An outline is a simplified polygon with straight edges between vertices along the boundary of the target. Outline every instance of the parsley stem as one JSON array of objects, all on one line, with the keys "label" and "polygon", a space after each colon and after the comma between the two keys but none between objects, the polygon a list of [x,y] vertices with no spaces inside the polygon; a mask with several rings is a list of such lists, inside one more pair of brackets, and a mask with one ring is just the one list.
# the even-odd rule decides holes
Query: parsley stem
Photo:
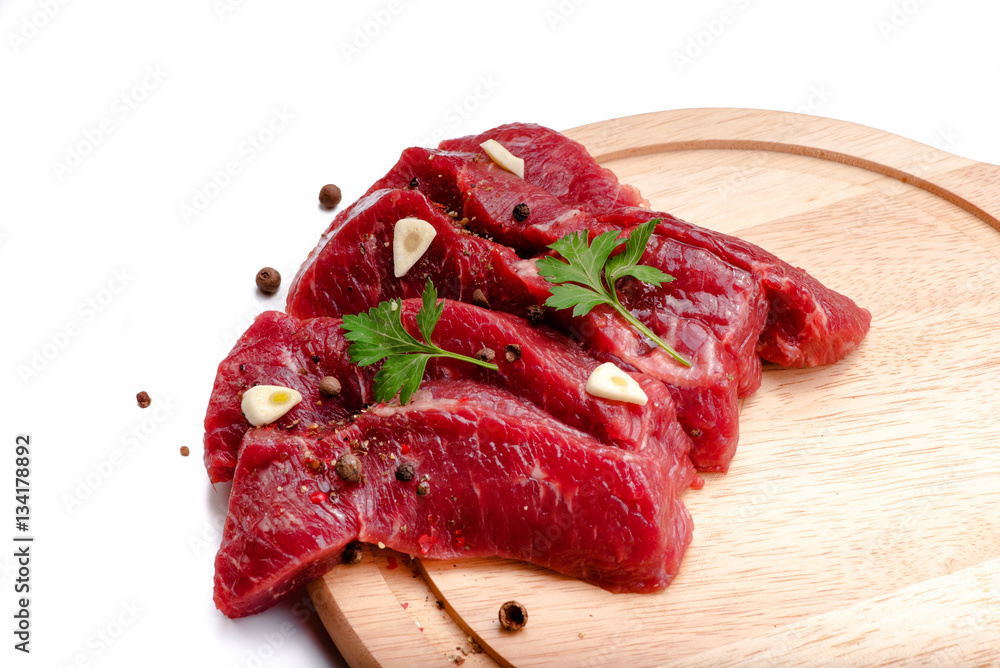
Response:
[{"label": "parsley stem", "polygon": [[686,367],[690,367],[691,363],[684,357],[667,344],[640,321],[622,305],[618,298],[616,288],[612,285],[610,290],[608,291],[612,298],[611,306],[628,322],[666,352],[677,361]]},{"label": "parsley stem", "polygon": [[462,361],[467,362],[493,370],[498,370],[498,365],[489,362],[483,361],[473,357],[469,357],[458,353],[455,353],[437,348],[435,355],[440,356],[447,357]]}]

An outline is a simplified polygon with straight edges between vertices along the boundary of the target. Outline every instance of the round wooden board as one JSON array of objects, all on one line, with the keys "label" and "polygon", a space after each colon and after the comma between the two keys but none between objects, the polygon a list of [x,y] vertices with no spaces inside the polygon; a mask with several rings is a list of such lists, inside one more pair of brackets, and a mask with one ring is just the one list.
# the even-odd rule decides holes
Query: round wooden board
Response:
[{"label": "round wooden board", "polygon": [[[839,121],[771,111],[700,109],[663,112],[602,122],[568,131],[625,182],[638,186],[656,210],[754,241],[873,311],[872,332],[858,350],[838,365],[806,370],[766,369],[762,388],[742,404],[740,448],[728,474],[707,476],[704,489],[683,494],[695,522],[695,536],[678,577],[665,593],[618,596],[529,564],[495,559],[409,562],[405,556],[374,548],[360,566],[335,568],[309,590],[335,642],[352,665],[444,666],[460,657],[472,665],[750,665],[881,664],[1000,665],[1000,304],[1000,168],[970,161],[887,133]],[[525,604],[531,620],[515,635],[499,629],[496,611],[510,598]],[[487,650],[475,655],[470,639]]]}]

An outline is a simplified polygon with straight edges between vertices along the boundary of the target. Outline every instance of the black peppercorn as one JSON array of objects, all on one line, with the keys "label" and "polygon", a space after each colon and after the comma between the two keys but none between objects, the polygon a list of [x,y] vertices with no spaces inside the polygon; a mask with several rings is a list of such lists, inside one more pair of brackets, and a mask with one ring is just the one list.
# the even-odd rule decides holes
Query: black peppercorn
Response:
[{"label": "black peppercorn", "polygon": [[413,177],[409,183],[409,187],[412,189],[416,189],[418,187],[418,183],[417,178]]},{"label": "black peppercorn", "polygon": [[430,485],[428,481],[424,480],[418,484],[416,492],[418,496],[425,496],[429,494],[430,490]]},{"label": "black peppercorn", "polygon": [[512,215],[514,219],[518,222],[522,222],[526,220],[529,216],[530,212],[529,208],[527,204],[522,202],[516,205],[513,209]]},{"label": "black peppercorn", "polygon": [[520,345],[516,344],[508,344],[505,348],[505,357],[508,362],[515,362],[520,360],[522,352]]},{"label": "black peppercorn", "polygon": [[416,471],[413,465],[409,463],[402,463],[396,468],[395,477],[399,482],[408,482],[413,480],[416,476]]}]

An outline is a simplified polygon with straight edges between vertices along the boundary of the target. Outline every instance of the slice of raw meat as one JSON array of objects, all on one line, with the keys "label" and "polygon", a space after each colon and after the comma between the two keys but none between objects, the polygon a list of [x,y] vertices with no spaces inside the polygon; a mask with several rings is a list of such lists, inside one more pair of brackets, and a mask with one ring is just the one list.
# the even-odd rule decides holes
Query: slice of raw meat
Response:
[{"label": "slice of raw meat", "polygon": [[[695,466],[706,471],[726,470],[738,442],[737,366],[732,357],[706,326],[692,319],[659,317],[650,320],[664,340],[696,364],[686,369],[638,335],[621,318],[604,308],[578,319],[568,311],[554,312],[541,306],[548,297],[550,284],[536,273],[533,261],[521,261],[507,248],[465,232],[454,220],[438,211],[421,192],[405,190],[377,190],[363,198],[364,205],[337,218],[333,232],[326,234],[298,274],[288,295],[288,312],[298,317],[339,316],[361,312],[394,297],[417,297],[430,277],[443,297],[463,301],[476,301],[477,289],[491,308],[525,316],[533,313],[596,352],[623,362],[668,384],[677,407],[680,421],[694,441],[691,456]],[[394,222],[410,215],[425,218],[437,233],[423,258],[401,278],[394,276],[391,242]]]},{"label": "slice of raw meat", "polygon": [[[479,135],[441,142],[440,148],[452,151],[482,152],[478,145],[491,137],[525,160],[525,180],[545,189],[567,206],[584,209],[598,218],[592,232],[604,231],[609,226],[626,229],[657,216],[664,220],[656,232],[674,240],[710,251],[732,266],[751,273],[758,282],[770,305],[766,327],[758,343],[758,352],[765,359],[790,368],[834,363],[855,349],[869,330],[871,315],[847,297],[827,288],[800,269],[792,267],[772,254],[746,241],[685,223],[668,214],[647,211],[643,202],[618,203],[614,184],[605,180],[583,177],[586,183],[598,184],[593,189],[566,187],[575,182],[578,174],[590,175],[600,168],[583,147],[554,131],[530,125],[513,124],[493,129]],[[545,167],[538,170],[528,169],[533,162]],[[531,230],[521,230],[526,235],[534,235]],[[546,221],[534,221],[546,227]]]},{"label": "slice of raw meat", "polygon": [[[304,399],[275,423],[281,429],[305,429],[312,423],[324,424],[344,419],[373,400],[372,387],[373,369],[359,367],[351,363],[346,353],[348,343],[343,338],[339,319],[331,318],[301,322],[282,313],[270,311],[259,315],[219,366],[204,422],[204,460],[212,483],[231,480],[240,441],[251,426],[241,410],[242,392],[255,385],[279,385],[300,391]],[[329,398],[319,395],[319,384],[324,376],[333,376],[340,381],[342,389],[339,395]]]},{"label": "slice of raw meat", "polygon": [[[535,300],[522,289],[520,279],[507,268],[519,258],[508,248],[473,237],[418,191],[398,190],[374,190],[338,216],[299,270],[289,289],[286,305],[287,312],[301,319],[360,313],[387,299],[420,297],[428,277],[432,278],[440,296],[470,303],[480,290],[480,297],[496,309],[523,314],[526,307],[535,305]],[[392,240],[395,222],[408,217],[416,217],[432,225],[437,235],[421,259],[399,280],[394,275]]]},{"label": "slice of raw meat", "polygon": [[[620,366],[642,372],[666,383],[677,408],[678,419],[692,439],[691,461],[699,471],[726,471],[735,453],[739,434],[737,365],[732,356],[705,326],[696,321],[675,317],[656,317],[645,323],[692,364],[688,367],[679,364],[668,354],[627,324],[607,305],[598,305],[586,316],[576,317],[568,310],[555,311],[552,315],[562,320],[562,328],[598,358],[614,362]],[[547,282],[537,276],[536,260],[522,260],[515,267],[527,286],[542,300],[548,293]]]},{"label": "slice of raw meat", "polygon": [[[443,358],[431,359],[424,376],[429,379],[470,379],[503,388],[532,403],[569,426],[587,432],[602,443],[635,450],[650,438],[657,438],[665,423],[676,419],[669,388],[649,376],[635,378],[651,401],[646,407],[594,397],[585,391],[587,379],[600,362],[559,334],[545,327],[536,328],[518,317],[446,299],[432,340],[445,349],[470,356],[489,349],[499,370],[493,371],[465,362]],[[251,428],[240,408],[241,392],[255,384],[280,385],[299,390],[305,399],[276,423],[280,429],[304,432],[345,420],[372,400],[374,367],[359,368],[350,362],[340,318],[315,318],[301,322],[291,316],[270,311],[258,317],[220,367],[206,418],[206,461],[212,481],[230,480],[241,438]],[[421,336],[414,317],[423,302],[415,299],[400,302],[403,324],[416,338]],[[677,455],[680,477],[673,482],[682,490],[689,485],[694,474],[687,462],[691,441]],[[321,396],[317,390],[324,375],[334,375],[341,383],[341,394],[331,398]]]},{"label": "slice of raw meat", "polygon": [[[620,229],[610,224],[601,225],[589,215],[565,205],[550,194],[474,154],[415,148],[405,150],[396,165],[373,188],[414,187],[464,220],[467,229],[515,248],[524,257],[549,252],[548,246],[567,234],[584,230],[591,238],[599,232]],[[652,236],[641,263],[659,268],[676,279],[657,288],[629,278],[619,284],[629,309],[657,334],[668,337],[681,326],[672,321],[678,318],[693,320],[706,326],[735,360],[740,397],[754,392],[761,382],[761,364],[755,348],[766,317],[767,303],[756,280],[749,273],[731,265],[703,249],[682,244],[662,235]],[[514,216],[514,208],[525,205],[526,215]]]},{"label": "slice of raw meat", "polygon": [[[353,423],[317,439],[291,435],[276,429],[255,429],[245,436],[237,466],[222,545],[216,559],[215,602],[230,617],[250,615],[270,607],[285,594],[333,567],[346,544],[353,540],[376,543],[421,557],[445,559],[496,556],[528,561],[615,591],[656,591],[673,579],[691,535],[691,519],[670,484],[672,455],[662,449],[670,438],[684,438],[673,421],[664,441],[649,441],[639,452],[604,446],[588,435],[570,428],[503,390],[467,381],[427,382],[408,406],[380,405],[358,416]],[[351,451],[363,464],[361,483],[344,482],[335,472],[337,459]],[[397,479],[397,466],[411,464],[416,475],[410,480]]]},{"label": "slice of raw meat", "polygon": [[478,153],[488,160],[480,145],[489,139],[495,139],[516,156],[524,160],[524,179],[550,193],[565,204],[589,212],[602,211],[625,206],[648,206],[648,201],[631,185],[619,183],[617,176],[610,170],[599,165],[583,145],[554,130],[535,124],[514,123],[497,127],[478,135],[446,140],[438,145],[442,150]]},{"label": "slice of raw meat", "polygon": [[660,219],[656,233],[695,247],[710,251],[732,265],[751,273],[758,282],[769,304],[767,321],[757,346],[759,354],[766,360],[788,367],[809,367],[837,362],[854,350],[870,329],[871,314],[848,297],[826,287],[802,269],[794,267],[755,245],[741,239],[695,226],[667,214],[636,208],[626,208],[599,216],[599,222],[627,229],[656,217]]},{"label": "slice of raw meat", "polygon": [[[589,230],[595,226],[593,218],[579,209],[568,206],[543,189],[501,168],[487,158],[472,153],[450,152],[416,147],[405,150],[391,170],[368,191],[392,188],[414,188],[426,194],[428,198],[464,221],[470,230],[514,249],[522,256],[529,257],[545,251],[547,246],[570,232]],[[515,214],[515,207],[526,206],[527,218]]]}]

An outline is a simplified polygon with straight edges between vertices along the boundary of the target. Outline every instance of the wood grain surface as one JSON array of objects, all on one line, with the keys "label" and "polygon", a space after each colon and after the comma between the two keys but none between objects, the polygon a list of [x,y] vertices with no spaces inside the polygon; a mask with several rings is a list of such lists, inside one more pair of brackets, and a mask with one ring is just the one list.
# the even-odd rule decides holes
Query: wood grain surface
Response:
[{"label": "wood grain surface", "polygon": [[[833,120],[778,112],[734,109],[699,109],[663,112],[608,121],[568,131],[624,181],[637,185],[656,208],[709,228],[742,236],[806,270],[873,311],[872,331],[857,351],[837,365],[797,371],[766,366],[762,388],[741,405],[741,445],[728,474],[707,475],[704,489],[687,491],[682,498],[694,517],[695,535],[678,577],[666,592],[653,595],[615,595],[532,565],[496,559],[415,562],[376,547],[359,566],[336,568],[309,588],[330,634],[352,666],[478,665],[542,666],[1000,665],[1000,197],[1000,168],[967,160],[878,130]],[[500,604],[514,598],[527,607],[530,623],[519,633],[503,632],[496,619]]]}]

